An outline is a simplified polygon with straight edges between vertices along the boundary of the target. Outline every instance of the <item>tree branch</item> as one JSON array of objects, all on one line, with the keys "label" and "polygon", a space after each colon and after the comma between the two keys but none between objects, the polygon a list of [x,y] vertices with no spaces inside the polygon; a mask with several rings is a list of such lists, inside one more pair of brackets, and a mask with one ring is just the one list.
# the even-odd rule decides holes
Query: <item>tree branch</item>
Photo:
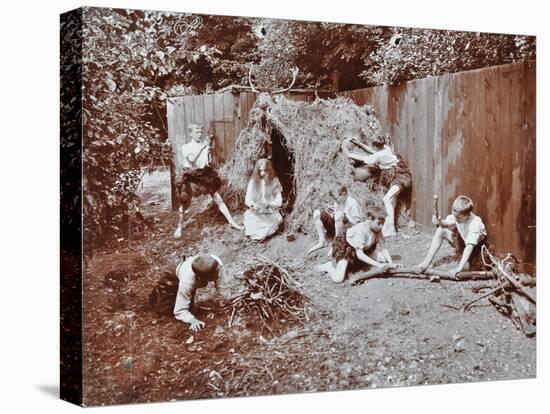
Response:
[{"label": "tree branch", "polygon": [[442,280],[458,281],[481,280],[488,280],[495,279],[496,275],[491,271],[476,271],[460,272],[455,276],[445,271],[434,269],[427,269],[423,272],[417,267],[404,267],[402,268],[378,269],[379,268],[372,269],[362,274],[357,275],[349,279],[349,284],[353,285],[359,282],[377,278],[395,278],[418,279],[429,280],[435,277],[436,278]]}]

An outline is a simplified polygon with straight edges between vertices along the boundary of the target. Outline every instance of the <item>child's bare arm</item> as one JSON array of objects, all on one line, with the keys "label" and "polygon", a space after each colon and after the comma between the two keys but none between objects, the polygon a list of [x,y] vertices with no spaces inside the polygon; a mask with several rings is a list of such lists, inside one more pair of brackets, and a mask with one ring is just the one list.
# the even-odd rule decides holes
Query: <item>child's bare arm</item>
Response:
[{"label": "child's bare arm", "polygon": [[205,149],[209,147],[209,143],[204,143],[204,144],[200,150],[197,153],[195,157],[193,157],[190,155],[187,156],[187,161],[192,164],[196,164],[195,163]]},{"label": "child's bare arm", "polygon": [[382,247],[381,252],[383,256],[386,260],[389,265],[392,266],[393,266],[393,262],[390,254],[388,249],[387,248],[383,248]]},{"label": "child's bare arm", "polygon": [[354,144],[358,146],[368,153],[372,154],[376,152],[376,150],[369,146],[370,145],[365,144],[354,138],[351,138],[350,141]]},{"label": "child's bare arm", "polygon": [[384,267],[386,265],[378,262],[367,255],[366,255],[362,249],[356,249],[357,258],[363,262],[375,267],[380,268]]}]

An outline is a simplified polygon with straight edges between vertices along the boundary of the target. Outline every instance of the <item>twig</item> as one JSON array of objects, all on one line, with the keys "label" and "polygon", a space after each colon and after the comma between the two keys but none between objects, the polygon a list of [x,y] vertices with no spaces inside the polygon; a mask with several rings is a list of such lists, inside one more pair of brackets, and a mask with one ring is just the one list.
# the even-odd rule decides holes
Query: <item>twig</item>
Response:
[{"label": "twig", "polygon": [[470,307],[471,305],[481,300],[482,299],[492,295],[498,291],[503,289],[508,286],[509,286],[509,282],[506,282],[473,300],[463,305],[462,310],[467,311]]}]

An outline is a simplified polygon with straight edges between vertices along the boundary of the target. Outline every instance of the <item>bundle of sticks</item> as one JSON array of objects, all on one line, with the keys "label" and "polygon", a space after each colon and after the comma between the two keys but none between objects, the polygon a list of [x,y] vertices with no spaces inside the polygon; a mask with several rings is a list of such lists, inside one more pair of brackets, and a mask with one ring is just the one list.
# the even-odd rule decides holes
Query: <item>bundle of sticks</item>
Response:
[{"label": "bundle of sticks", "polygon": [[230,327],[236,313],[248,316],[253,316],[259,319],[267,330],[273,335],[278,323],[303,322],[309,320],[307,310],[310,300],[301,290],[289,272],[281,266],[264,256],[260,255],[253,266],[243,273],[241,279],[245,290],[231,301],[233,309],[229,323]]}]

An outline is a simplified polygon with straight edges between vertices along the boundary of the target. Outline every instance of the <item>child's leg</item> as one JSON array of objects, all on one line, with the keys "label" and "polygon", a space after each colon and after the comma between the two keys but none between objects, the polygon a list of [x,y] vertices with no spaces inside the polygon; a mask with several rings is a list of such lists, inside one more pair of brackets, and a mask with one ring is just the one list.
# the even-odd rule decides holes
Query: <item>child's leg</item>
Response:
[{"label": "child's leg", "polygon": [[382,230],[384,236],[391,236],[396,234],[395,223],[395,209],[398,196],[402,188],[396,185],[392,185],[383,198],[384,205],[387,213],[386,220],[384,226]]},{"label": "child's leg", "polygon": [[328,273],[332,281],[336,283],[341,283],[344,281],[348,264],[348,260],[344,259],[337,262],[336,266],[331,262],[327,262],[323,264],[316,267],[316,270]]},{"label": "child's leg", "polygon": [[334,272],[329,274],[333,282],[337,283],[341,283],[344,281],[346,274],[348,264],[347,260],[344,259],[337,262],[336,268]]},{"label": "child's leg", "polygon": [[215,192],[212,196],[214,202],[217,206],[219,210],[226,219],[229,224],[234,228],[238,230],[243,230],[244,228],[245,227],[241,226],[235,222],[230,213],[225,203],[222,198],[218,192]]},{"label": "child's leg", "polygon": [[431,243],[428,253],[424,261],[417,266],[423,271],[430,265],[437,252],[441,246],[444,239],[451,241],[452,239],[452,233],[450,230],[438,227],[434,236]]},{"label": "child's leg", "polygon": [[178,210],[179,214],[179,218],[178,222],[177,227],[174,233],[174,238],[178,239],[181,238],[182,232],[183,223],[184,219],[184,214],[183,207],[181,204]]},{"label": "child's leg", "polygon": [[312,247],[308,250],[308,254],[313,252],[326,246],[327,244],[324,225],[321,219],[321,210],[316,209],[313,214],[314,224],[317,234],[318,238],[318,242]]},{"label": "child's leg", "polygon": [[192,198],[192,190],[190,186],[186,184],[182,184],[178,190],[178,196],[177,194],[179,205],[178,211],[179,213],[179,218],[177,227],[174,233],[174,238],[178,239],[181,238],[184,219],[184,212],[190,207]]},{"label": "child's leg", "polygon": [[334,213],[335,229],[335,237],[341,234],[344,224],[345,213],[338,211]]}]

